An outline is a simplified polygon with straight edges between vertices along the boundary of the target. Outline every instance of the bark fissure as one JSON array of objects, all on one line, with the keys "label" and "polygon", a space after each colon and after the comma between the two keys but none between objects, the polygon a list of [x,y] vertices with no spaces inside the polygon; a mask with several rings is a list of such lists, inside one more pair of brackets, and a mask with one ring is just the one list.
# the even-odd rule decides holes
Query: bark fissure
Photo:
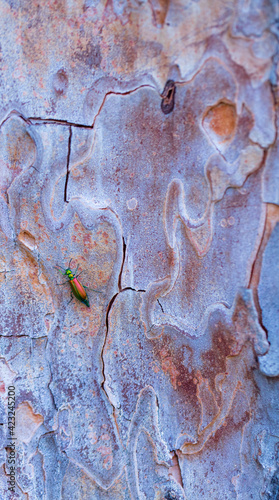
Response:
[{"label": "bark fissure", "polygon": [[70,125],[69,129],[68,148],[67,160],[66,167],[66,175],[64,193],[64,202],[68,203],[67,196],[67,190],[70,172],[70,159],[71,151],[72,133],[72,128]]},{"label": "bark fissure", "polygon": [[[18,114],[24,121],[30,124],[39,125],[52,124],[57,125],[74,127],[88,129],[93,129],[97,118],[99,115],[106,101],[107,97],[111,95],[122,96],[126,96],[134,93],[142,88],[150,88],[157,91],[159,96],[160,95],[155,86],[148,84],[142,84],[130,90],[125,91],[121,92],[110,91],[105,94],[102,102],[93,120],[92,124],[84,124],[76,122],[72,122],[65,120],[58,119],[52,118],[44,118],[33,116],[26,118],[19,114],[15,111],[14,113]],[[10,116],[5,119],[6,121]]]},{"label": "bark fissure", "polygon": [[123,249],[123,253],[121,266],[118,279],[118,288],[120,292],[122,288],[121,280],[122,282],[122,277],[124,265],[125,264],[126,252],[126,245],[124,237],[122,235]]}]

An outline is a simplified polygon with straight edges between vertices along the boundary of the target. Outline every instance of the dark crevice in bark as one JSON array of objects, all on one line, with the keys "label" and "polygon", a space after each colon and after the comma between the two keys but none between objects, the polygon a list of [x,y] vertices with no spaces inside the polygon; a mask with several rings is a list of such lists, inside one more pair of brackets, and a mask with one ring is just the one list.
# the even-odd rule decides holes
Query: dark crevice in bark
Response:
[{"label": "dark crevice in bark", "polygon": [[67,169],[65,182],[64,195],[64,202],[68,203],[67,196],[67,189],[70,172],[69,166],[70,164],[71,145],[72,139],[72,129],[70,125],[69,130],[68,148],[67,161],[66,169]]},{"label": "dark crevice in bark", "polygon": [[109,95],[113,95],[124,96],[132,94],[142,88],[150,88],[155,90],[154,87],[154,86],[148,84],[144,84],[132,89],[127,91],[119,92],[110,91],[106,93],[98,111],[95,116],[92,124],[91,128],[94,128],[95,122],[103,107],[107,98]]},{"label": "dark crevice in bark", "polygon": [[104,360],[103,356],[106,343],[109,330],[109,315],[113,305],[118,295],[123,292],[127,290],[131,290],[137,292],[145,292],[145,290],[138,290],[134,289],[131,287],[126,287],[120,291],[113,295],[113,296],[109,302],[106,313],[105,326],[106,329],[104,342],[102,348],[101,352],[102,368],[103,380],[101,384],[101,386],[108,400],[111,404],[114,410],[115,410],[115,408],[113,404],[110,400],[107,392],[105,389],[105,379],[106,381],[105,372]]},{"label": "dark crevice in bark", "polygon": [[126,245],[124,237],[122,235],[123,247],[123,253],[122,262],[119,274],[118,281],[118,287],[119,291],[121,291],[121,287],[122,275],[124,265],[126,256]]},{"label": "dark crevice in bark", "polygon": [[101,359],[102,381],[100,386],[108,401],[112,408],[112,411],[115,422],[116,422],[116,418],[115,413],[116,409],[112,401],[110,400],[108,392],[106,391],[105,384],[106,380],[105,369],[104,354],[104,350],[106,345],[108,333],[108,315],[113,303],[117,297],[118,293],[113,296],[108,305],[106,316],[105,325],[105,336],[101,351],[100,357]]},{"label": "dark crevice in bark", "polygon": [[[47,125],[49,124],[61,126],[66,126],[87,129],[94,129],[95,122],[103,107],[108,96],[113,95],[125,96],[132,94],[142,88],[150,88],[154,90],[158,90],[153,85],[149,84],[143,84],[130,90],[125,91],[121,92],[110,91],[105,94],[102,102],[98,111],[97,111],[92,123],[92,124],[79,123],[61,119],[55,118],[44,118],[36,116],[32,116],[27,118],[21,113],[14,109],[10,111],[0,124],[0,127],[13,116],[16,116],[20,118],[28,125]],[[181,81],[175,81],[172,85],[182,85],[187,82]],[[158,95],[163,99],[163,94],[160,95],[158,91]]]},{"label": "dark crevice in bark", "polygon": [[141,289],[137,290],[131,287],[126,287],[122,289],[122,285],[121,285],[123,269],[125,261],[126,255],[126,248],[127,248],[124,237],[122,235],[123,249],[122,261],[121,265],[118,278],[118,287],[119,291],[113,295],[108,304],[106,313],[105,322],[105,336],[102,348],[100,358],[101,356],[103,381],[101,383],[101,387],[111,405],[112,405],[114,418],[116,423],[115,413],[116,409],[110,400],[109,396],[105,388],[105,383],[106,379],[105,374],[104,351],[106,343],[109,330],[109,315],[114,303],[116,299],[119,294],[125,291],[130,290],[137,292],[144,292],[146,291]]},{"label": "dark crevice in bark", "polygon": [[[107,338],[109,330],[109,314],[115,300],[118,295],[118,291],[110,300],[107,307],[105,322],[105,336],[100,356],[101,357],[102,371],[103,379],[101,383],[101,388],[106,396],[108,401],[111,405],[113,409],[113,413],[114,415],[116,409],[115,407],[111,401],[105,387],[106,378],[105,373],[104,350],[106,345]],[[121,270],[120,273],[121,275]]]},{"label": "dark crevice in bark", "polygon": [[132,287],[126,287],[120,290],[122,291],[118,292],[121,293],[127,290],[131,290],[137,292],[146,292],[146,290],[144,289],[138,289],[138,290]]},{"label": "dark crevice in bark", "polygon": [[35,125],[46,125],[50,124],[57,125],[74,127],[78,128],[89,129],[93,129],[92,125],[81,124],[81,123],[70,122],[66,120],[62,120],[51,118],[30,117],[29,119],[30,123],[34,124]]},{"label": "dark crevice in bark", "polygon": [[[40,125],[50,124],[66,126],[89,129],[93,129],[95,124],[96,119],[100,113],[100,112],[103,107],[106,100],[109,95],[115,95],[124,96],[129,95],[133,93],[142,88],[150,88],[156,90],[155,87],[149,84],[144,84],[132,89],[127,91],[119,92],[110,91],[105,94],[102,102],[99,109],[96,114],[91,125],[73,122],[68,121],[59,119],[51,118],[43,118],[34,116],[27,119],[20,115],[15,111],[13,113],[20,116],[25,122],[29,124]],[[3,124],[10,116],[11,112],[8,117],[1,123]]]},{"label": "dark crevice in bark", "polygon": [[158,298],[157,301],[163,313],[164,313],[163,307]]},{"label": "dark crevice in bark", "polygon": [[3,120],[0,125],[0,129],[12,116],[15,116],[21,119],[28,125],[32,124],[31,123],[30,120],[24,117],[21,113],[14,109],[13,110],[8,113],[8,114]]},{"label": "dark crevice in bark", "polygon": [[156,405],[158,409],[158,413],[160,408],[159,401],[157,394],[156,395]]},{"label": "dark crevice in bark", "polygon": [[117,292],[111,299],[108,305],[106,315],[106,328],[108,332],[108,325],[109,321],[108,319],[110,311],[115,300],[119,293]]}]

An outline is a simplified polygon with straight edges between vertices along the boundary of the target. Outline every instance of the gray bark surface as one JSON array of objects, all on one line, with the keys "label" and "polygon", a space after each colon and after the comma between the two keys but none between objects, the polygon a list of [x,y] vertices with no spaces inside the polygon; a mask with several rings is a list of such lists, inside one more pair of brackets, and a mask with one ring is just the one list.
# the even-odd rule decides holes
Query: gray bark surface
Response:
[{"label": "gray bark surface", "polygon": [[[0,7],[1,55],[0,177],[0,499],[49,500],[201,500],[279,499],[279,148],[278,144],[279,6],[274,0],[88,0],[66,1],[2,0]],[[86,299],[71,298],[71,284],[64,271],[77,269]]]}]

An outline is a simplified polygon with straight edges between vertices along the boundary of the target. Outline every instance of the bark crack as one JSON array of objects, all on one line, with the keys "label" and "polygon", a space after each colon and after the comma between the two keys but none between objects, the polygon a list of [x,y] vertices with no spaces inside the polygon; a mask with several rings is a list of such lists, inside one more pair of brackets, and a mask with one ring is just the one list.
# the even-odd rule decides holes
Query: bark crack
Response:
[{"label": "bark crack", "polygon": [[29,117],[31,118],[28,119],[31,124],[32,124],[40,126],[41,125],[46,125],[50,124],[57,125],[73,127],[87,129],[91,129],[94,127],[91,125],[84,124],[80,123],[72,122],[66,120],[62,120],[53,118],[51,118]]},{"label": "bark crack", "polygon": [[[50,124],[66,126],[81,128],[89,129],[93,129],[97,118],[101,111],[104,105],[106,100],[109,95],[115,95],[124,96],[132,94],[142,88],[150,88],[156,90],[155,87],[149,84],[142,84],[130,90],[124,91],[122,92],[110,91],[105,94],[102,102],[95,116],[91,125],[73,122],[68,121],[59,119],[51,118],[43,118],[34,116],[27,119],[20,115],[15,109],[12,113],[16,114],[29,124],[39,125]],[[8,117],[6,117],[2,124],[11,116],[11,112]]]},{"label": "bark crack", "polygon": [[109,395],[105,387],[106,379],[105,372],[104,351],[106,345],[108,333],[109,329],[108,322],[109,313],[115,300],[118,295],[119,292],[115,293],[108,303],[105,320],[105,336],[100,355],[102,366],[102,373],[103,379],[101,383],[101,388],[103,391],[109,403],[111,404],[113,412],[114,420],[116,421],[115,413],[116,409],[109,397]]},{"label": "bark crack", "polygon": [[116,408],[110,399],[105,387],[106,379],[105,372],[104,351],[106,344],[109,331],[109,315],[113,305],[115,301],[119,294],[125,291],[130,290],[137,292],[145,292],[146,290],[141,289],[137,290],[131,287],[122,288],[122,275],[126,256],[126,252],[127,246],[124,238],[122,235],[122,240],[123,244],[122,249],[122,260],[118,278],[118,292],[115,293],[110,300],[107,307],[105,321],[105,336],[100,356],[102,364],[102,371],[103,379],[101,383],[101,387],[113,409],[113,414],[116,425],[117,425],[116,413]]},{"label": "bark crack", "polygon": [[123,247],[123,253],[122,262],[119,274],[118,281],[118,288],[120,292],[122,288],[121,281],[122,283],[122,275],[125,261],[126,255],[126,246],[127,248],[124,237],[122,235]]},{"label": "bark crack", "polygon": [[[107,338],[109,330],[109,315],[112,308],[113,304],[120,293],[121,293],[127,290],[131,290],[137,292],[145,292],[145,290],[138,290],[134,289],[131,287],[124,287],[126,288],[120,290],[116,293],[113,296],[110,300],[108,305],[107,308],[105,322],[105,336],[100,356],[101,357],[102,365],[102,371],[103,379],[101,383],[101,387],[113,409],[114,419],[116,420],[115,414],[116,408],[112,402],[111,401],[107,392],[105,388],[105,384],[106,380],[105,372],[104,351],[107,340]],[[123,240],[124,242],[124,237]],[[121,280],[120,276],[119,277]]]},{"label": "bark crack", "polygon": [[70,167],[69,169],[70,161],[71,148],[72,134],[72,128],[70,125],[69,130],[68,149],[67,159],[66,168],[66,175],[64,193],[64,202],[68,203],[67,196],[67,191],[68,183],[70,172]]},{"label": "bark crack", "polygon": [[162,305],[159,300],[158,298],[157,301],[163,313],[164,313],[164,310]]}]

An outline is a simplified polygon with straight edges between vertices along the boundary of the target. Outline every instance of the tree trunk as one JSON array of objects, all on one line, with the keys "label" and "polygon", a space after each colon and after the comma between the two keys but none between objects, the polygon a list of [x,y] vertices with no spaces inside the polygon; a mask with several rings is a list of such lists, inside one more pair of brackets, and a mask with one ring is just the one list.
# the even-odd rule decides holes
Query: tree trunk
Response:
[{"label": "tree trunk", "polygon": [[2,499],[57,500],[121,500],[279,499],[279,257],[279,152],[276,132],[278,60],[278,4],[272,0],[88,0],[73,2],[62,0],[44,2],[7,0],[1,3],[1,93],[2,99],[0,157],[1,182],[0,241],[0,347],[1,437],[0,490]]}]

